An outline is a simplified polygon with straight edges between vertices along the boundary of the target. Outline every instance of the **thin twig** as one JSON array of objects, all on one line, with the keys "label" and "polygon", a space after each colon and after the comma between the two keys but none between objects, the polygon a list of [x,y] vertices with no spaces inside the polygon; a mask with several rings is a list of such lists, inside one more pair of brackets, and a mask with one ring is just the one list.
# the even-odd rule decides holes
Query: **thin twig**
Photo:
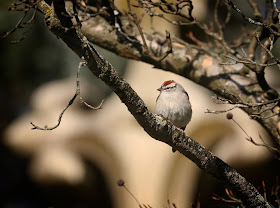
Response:
[{"label": "thin twig", "polygon": [[268,42],[269,40],[269,43],[267,47],[263,44],[261,43],[258,32],[255,36],[255,38],[256,38],[259,45],[268,53],[272,60],[276,61],[278,65],[279,63],[280,65],[280,60],[275,57],[272,53],[271,51],[273,48],[274,43],[274,39],[273,37],[269,37]]},{"label": "thin twig", "polygon": [[[233,105],[233,106],[225,110],[212,110],[206,109],[208,110],[204,113],[209,113],[216,114],[225,113],[231,111],[236,108],[244,108],[242,109],[248,108],[252,109],[252,112],[248,115],[252,118],[259,118],[264,119],[279,115],[280,113],[279,111],[272,113],[274,108],[278,105],[279,105],[280,98],[275,99],[257,103],[249,103],[244,100],[241,96],[236,96],[223,90],[222,92],[223,92],[226,98],[220,97],[216,95],[213,96],[212,99],[216,104],[229,104]],[[272,112],[268,115],[263,116],[263,114],[268,111],[269,114],[270,110]]]},{"label": "thin twig", "polygon": [[257,146],[260,146],[264,147],[272,153],[276,159],[280,160],[280,157],[278,155],[280,154],[280,150],[265,143],[261,135],[259,133],[259,136],[262,141],[262,143],[258,143],[254,141],[254,139],[250,136],[248,134],[242,126],[232,117],[231,120],[233,120],[236,125],[243,131],[246,136],[245,139],[253,144]]},{"label": "thin twig", "polygon": [[23,27],[29,26],[29,28],[24,32],[22,37],[18,40],[14,40],[9,43],[14,44],[15,44],[20,42],[27,38],[32,29],[34,25],[35,19],[37,12],[37,8],[35,5],[34,11],[32,15],[32,16],[28,22],[24,23],[23,22]]},{"label": "thin twig", "polygon": [[138,29],[139,32],[142,39],[143,45],[143,52],[147,55],[149,54],[149,50],[146,42],[144,34],[138,20],[137,15],[133,12],[132,11],[130,4],[130,0],[127,0],[128,11],[128,15],[129,13],[133,18],[135,24]]},{"label": "thin twig", "polygon": [[[70,101],[69,101],[67,105],[62,111],[59,116],[57,124],[51,127],[49,127],[46,125],[43,127],[38,126],[31,122],[29,123],[33,126],[32,130],[36,129],[39,130],[53,130],[57,128],[61,123],[62,118],[65,112],[73,103],[78,95],[80,95],[80,71],[82,66],[86,66],[86,63],[83,57],[82,58],[78,66],[77,74],[76,79],[76,91],[74,95]],[[103,99],[101,103],[99,106],[95,107],[94,107],[87,103],[80,97],[80,101],[88,107],[95,110],[100,109],[102,105],[104,101]]]},{"label": "thin twig", "polygon": [[166,39],[168,42],[168,47],[166,52],[160,57],[153,57],[159,62],[160,62],[164,59],[171,53],[172,53],[172,43],[170,35],[170,34],[166,29]]},{"label": "thin twig", "polygon": [[214,14],[214,18],[215,24],[216,24],[218,28],[218,32],[221,37],[223,37],[223,28],[219,20],[218,13],[219,6],[220,4],[220,0],[217,0],[215,5]]},{"label": "thin twig", "polygon": [[217,201],[220,201],[228,203],[235,204],[237,203],[238,204],[242,207],[245,207],[240,199],[236,198],[231,190],[225,189],[226,193],[229,198],[230,199],[227,199],[218,195],[214,193],[212,197],[211,198]]},{"label": "thin twig", "polygon": [[[276,60],[270,63],[258,63],[249,58],[236,58],[226,54],[224,54],[225,57],[232,60],[234,62],[230,63],[229,62],[225,63],[219,63],[219,65],[233,65],[243,63],[241,64],[249,65],[253,65],[263,67],[274,66],[278,64],[278,60],[277,62]],[[254,71],[256,71],[252,68],[250,68]]]},{"label": "thin twig", "polygon": [[[151,17],[155,16],[163,19],[174,25],[190,25],[195,24],[195,20],[192,16],[192,12],[193,8],[192,2],[188,0],[183,0],[175,2],[167,2],[163,0],[157,2],[149,1],[141,1],[137,0],[137,1],[139,5],[132,5],[135,7],[142,8],[146,14],[147,14]],[[182,17],[191,22],[187,22],[177,21],[171,20],[164,16],[164,14],[160,13],[155,13],[152,9],[156,8],[160,9],[163,13],[168,14],[170,14]],[[187,16],[185,10],[184,12],[182,11],[186,6],[188,9]]]},{"label": "thin twig", "polygon": [[241,107],[237,105],[234,106],[228,109],[224,110],[213,110],[207,109],[207,111],[205,113],[219,114],[228,112],[233,110],[234,109]]},{"label": "thin twig", "polygon": [[252,18],[248,17],[234,4],[233,4],[231,0],[223,0],[228,4],[237,12],[247,21],[251,24],[252,24],[264,27],[265,28],[272,34],[277,36],[280,37],[280,33],[271,28],[270,26],[265,23],[264,23],[257,21],[253,20]]},{"label": "thin twig", "polygon": [[1,36],[4,38],[5,38],[16,31],[19,27],[20,29],[20,26],[27,15],[28,11],[25,11],[24,14],[17,23],[14,28],[7,32],[3,35]]},{"label": "thin twig", "polygon": [[32,122],[29,123],[33,126],[32,130],[36,129],[39,130],[51,130],[55,129],[60,125],[62,118],[63,115],[68,108],[72,105],[78,94],[76,92],[75,94],[72,99],[71,99],[67,105],[60,114],[58,119],[58,123],[52,127],[48,127],[46,124],[44,127],[41,127],[36,125]]},{"label": "thin twig", "polygon": [[259,10],[258,5],[255,1],[254,3],[254,0],[248,0],[249,5],[250,5],[253,10],[255,18],[259,18],[258,19],[262,18],[262,15],[260,11]]}]

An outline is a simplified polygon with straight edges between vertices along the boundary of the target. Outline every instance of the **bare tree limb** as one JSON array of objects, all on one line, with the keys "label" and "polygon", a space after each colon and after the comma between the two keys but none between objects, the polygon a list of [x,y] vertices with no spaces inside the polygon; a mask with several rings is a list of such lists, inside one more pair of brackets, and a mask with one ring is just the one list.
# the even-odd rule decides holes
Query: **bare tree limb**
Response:
[{"label": "bare tree limb", "polygon": [[[91,72],[108,85],[118,96],[138,122],[150,136],[160,141],[167,143],[193,161],[201,169],[229,186],[243,202],[243,203],[249,207],[271,207],[258,192],[257,189],[236,171],[192,139],[168,121],[159,116],[152,114],[147,108],[143,101],[124,79],[122,79],[108,61],[102,58],[94,48],[94,47],[89,44],[85,36],[81,34],[79,30],[72,27],[68,30],[65,30],[65,27],[71,24],[71,18],[56,19],[54,26],[54,28],[50,27],[51,21],[54,19],[49,18],[56,16],[47,14],[45,17],[49,27],[52,32],[59,37],[80,57],[84,57]],[[55,6],[57,14],[63,12],[64,0],[58,0],[53,4],[59,4],[61,5]],[[49,6],[42,0],[37,6],[45,13],[45,8]],[[49,8],[49,13],[54,11],[50,8]]]}]

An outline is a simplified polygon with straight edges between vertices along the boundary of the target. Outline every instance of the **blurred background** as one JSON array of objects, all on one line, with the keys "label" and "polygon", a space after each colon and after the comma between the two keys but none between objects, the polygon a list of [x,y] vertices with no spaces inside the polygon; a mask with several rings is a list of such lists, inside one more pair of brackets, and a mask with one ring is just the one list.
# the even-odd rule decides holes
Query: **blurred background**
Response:
[{"label": "blurred background", "polygon": [[[167,205],[167,199],[176,204],[178,208],[189,207],[200,197],[201,207],[227,207],[211,199],[214,193],[225,196],[225,188],[223,184],[199,170],[191,161],[177,153],[172,153],[170,147],[149,137],[133,118],[115,94],[84,67],[81,72],[81,94],[85,101],[96,107],[104,98],[105,100],[101,110],[92,110],[79,103],[78,99],[64,114],[61,125],[53,131],[45,131],[31,130],[30,121],[39,126],[55,126],[60,113],[66,106],[75,93],[77,68],[80,60],[64,43],[46,29],[42,15],[38,15],[33,29],[25,40],[17,44],[9,44],[10,41],[22,38],[21,30],[6,39],[0,39],[1,94],[0,147],[0,207],[103,207],[107,208],[130,207],[138,207],[136,201],[122,188],[117,186],[116,181],[122,177],[126,185],[142,204],[148,204],[153,207],[162,207]],[[97,47],[98,51],[108,60],[136,91],[152,112],[158,94],[156,90],[165,80],[173,79],[182,84],[188,92],[193,108],[193,117],[185,132],[190,136],[240,172],[246,178],[257,187],[261,186],[261,181],[264,180],[269,193],[279,174],[279,161],[275,160],[267,150],[261,147],[257,147],[246,141],[244,133],[231,121],[227,120],[224,114],[218,115],[206,114],[206,109],[225,109],[229,106],[219,106],[212,103],[211,98],[213,93],[177,75],[155,69],[150,65],[118,57],[114,54]],[[267,142],[271,142],[267,134],[259,125],[240,110],[234,110],[234,117],[250,136],[259,142],[259,132]],[[11,1],[5,0],[0,1],[0,30],[1,34],[12,29],[22,15],[18,12],[8,12]],[[198,3],[194,2],[194,16],[200,20],[211,20],[212,16],[213,3],[203,0]],[[234,13],[226,34],[228,39],[236,38],[242,19]],[[184,38],[186,32],[192,28],[180,29],[160,20],[159,28],[163,31],[167,29],[173,34]],[[273,87],[279,90],[279,69],[267,69],[267,78]],[[126,9],[124,1],[119,0],[115,3],[122,10]],[[150,20],[144,16],[143,28]],[[217,63],[213,63],[213,67],[219,67]]]}]

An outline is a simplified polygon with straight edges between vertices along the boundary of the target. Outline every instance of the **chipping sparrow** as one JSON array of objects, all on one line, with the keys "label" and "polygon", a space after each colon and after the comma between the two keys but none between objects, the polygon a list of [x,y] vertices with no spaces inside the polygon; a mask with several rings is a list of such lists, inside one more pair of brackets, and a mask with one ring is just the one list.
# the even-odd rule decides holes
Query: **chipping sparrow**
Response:
[{"label": "chipping sparrow", "polygon": [[192,111],[191,104],[189,100],[189,97],[187,93],[181,85],[173,80],[168,80],[163,83],[159,89],[156,89],[161,92],[157,98],[155,108],[155,113],[162,116],[166,119],[170,120],[174,125],[182,129],[183,130],[185,130],[186,126],[190,121],[192,116]]}]

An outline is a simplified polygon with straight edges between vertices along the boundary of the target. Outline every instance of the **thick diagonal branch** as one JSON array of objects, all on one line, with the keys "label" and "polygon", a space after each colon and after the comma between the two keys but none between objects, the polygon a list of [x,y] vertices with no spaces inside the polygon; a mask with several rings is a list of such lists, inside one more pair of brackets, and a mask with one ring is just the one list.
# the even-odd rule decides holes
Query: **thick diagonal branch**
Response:
[{"label": "thick diagonal branch", "polygon": [[[194,162],[200,168],[204,171],[210,174],[219,180],[227,184],[241,199],[248,207],[271,207],[251,184],[235,170],[207,150],[169,122],[160,117],[153,114],[149,111],[143,101],[124,79],[122,79],[108,61],[102,58],[92,46],[88,43],[86,38],[77,30],[73,27],[70,29],[65,29],[65,25],[68,25],[71,21],[71,19],[65,19],[60,22],[57,18],[54,28],[49,27],[52,32],[57,35],[80,57],[84,57],[87,62],[87,65],[92,72],[94,74],[108,85],[118,96],[138,122],[150,136],[158,140],[166,143],[170,145]],[[48,6],[44,1],[40,1],[39,6],[44,13],[44,7]],[[57,4],[64,4],[63,0],[54,3]],[[52,20],[46,19],[46,23]],[[53,19],[56,15],[51,15]],[[47,19],[50,15],[46,15]],[[61,35],[63,30],[65,32]],[[56,12],[60,12],[58,9]]]}]

